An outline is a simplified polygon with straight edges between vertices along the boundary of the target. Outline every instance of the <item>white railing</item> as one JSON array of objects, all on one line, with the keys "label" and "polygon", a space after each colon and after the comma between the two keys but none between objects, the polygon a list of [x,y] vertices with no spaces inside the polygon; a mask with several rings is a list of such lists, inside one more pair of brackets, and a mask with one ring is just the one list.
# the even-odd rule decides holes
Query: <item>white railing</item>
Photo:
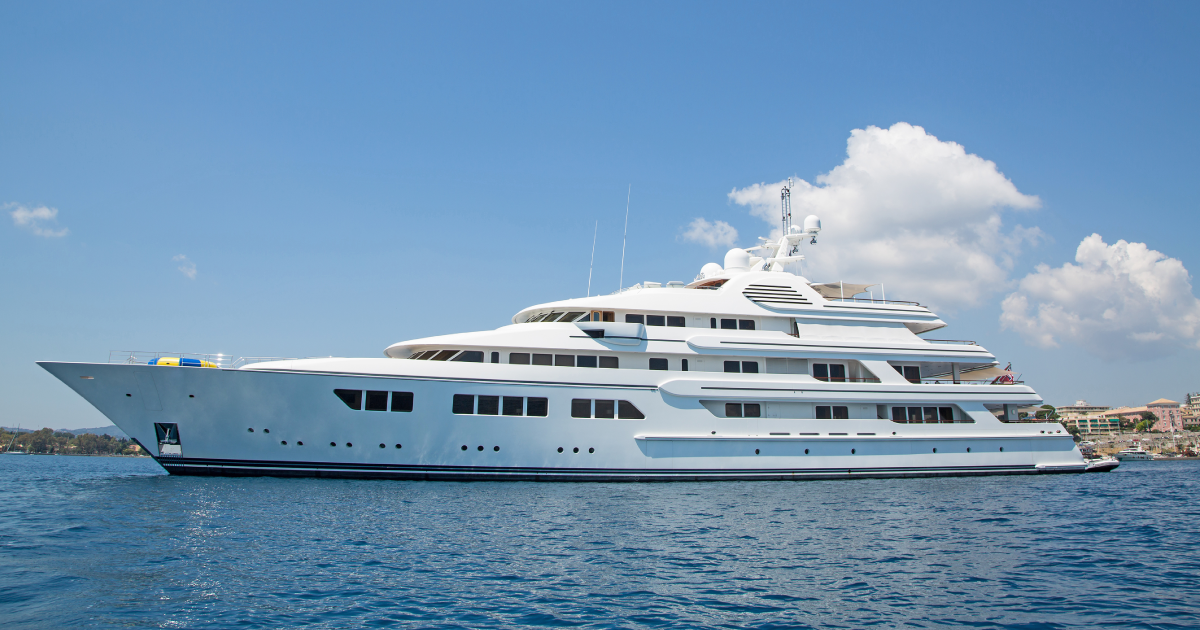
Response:
[{"label": "white railing", "polygon": [[264,362],[290,360],[296,360],[296,357],[240,357],[233,361],[230,367],[234,369],[240,368],[250,364]]},{"label": "white railing", "polygon": [[190,358],[209,362],[219,367],[226,368],[231,367],[233,358],[232,356],[219,353],[215,354],[199,353],[173,352],[136,351],[126,350],[115,350],[110,352],[108,362],[113,363],[146,364],[155,359],[162,358]]}]

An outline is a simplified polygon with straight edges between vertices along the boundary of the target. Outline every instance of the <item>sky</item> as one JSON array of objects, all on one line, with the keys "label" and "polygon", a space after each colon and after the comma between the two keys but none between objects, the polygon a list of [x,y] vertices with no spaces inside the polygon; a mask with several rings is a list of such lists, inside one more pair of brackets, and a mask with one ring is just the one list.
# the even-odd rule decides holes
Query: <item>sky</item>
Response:
[{"label": "sky", "polygon": [[1013,368],[1051,404],[1137,405],[1200,390],[1200,303],[1195,296],[1197,205],[1200,4],[1083,2],[602,3],[0,2],[0,426],[102,427],[108,420],[35,364],[36,360],[107,361],[111,350],[223,353],[239,356],[377,356],[397,340],[502,326],[527,305],[586,295],[594,235],[593,293],[618,290],[628,196],[623,282],[692,280],[702,266],[777,230],[778,185],[794,177],[794,215],[819,214],[826,229],[806,254],[810,281],[882,282],[889,298],[928,303],[948,324],[936,337],[976,340]]}]

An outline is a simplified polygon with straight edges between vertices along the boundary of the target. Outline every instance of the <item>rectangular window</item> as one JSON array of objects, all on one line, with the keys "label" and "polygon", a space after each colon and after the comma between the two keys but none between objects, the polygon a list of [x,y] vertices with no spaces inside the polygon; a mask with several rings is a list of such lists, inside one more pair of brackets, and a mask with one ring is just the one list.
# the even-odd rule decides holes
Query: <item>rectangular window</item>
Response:
[{"label": "rectangular window", "polygon": [[820,405],[816,407],[816,419],[849,419],[848,406],[828,406]]},{"label": "rectangular window", "polygon": [[755,330],[755,320],[746,320],[738,320],[738,328],[742,330]]},{"label": "rectangular window", "polygon": [[595,400],[595,417],[602,419],[613,419],[615,416],[615,400]]},{"label": "rectangular window", "polygon": [[424,360],[429,358],[437,352],[435,351],[422,351],[413,355],[411,358],[415,360]]},{"label": "rectangular window", "polygon": [[651,326],[666,326],[665,316],[659,315],[646,315],[646,325]]},{"label": "rectangular window", "polygon": [[558,320],[562,316],[563,312],[551,312],[546,318],[541,321],[546,322],[553,322]]},{"label": "rectangular window", "polygon": [[724,361],[724,372],[729,373],[741,373],[741,361]]},{"label": "rectangular window", "polygon": [[598,330],[584,330],[585,334],[592,338],[605,338],[605,330],[600,329]]},{"label": "rectangular window", "polygon": [[820,405],[815,407],[816,413],[816,419],[832,419],[832,408],[833,407],[829,406]]},{"label": "rectangular window", "polygon": [[812,364],[812,375],[816,380],[825,381],[829,380],[828,364]]},{"label": "rectangular window", "polygon": [[492,396],[482,395],[478,397],[477,414],[484,415],[499,415],[499,396]]},{"label": "rectangular window", "polygon": [[528,365],[530,362],[530,353],[510,353],[509,358],[509,364],[517,364]]},{"label": "rectangular window", "polygon": [[687,358],[681,360],[681,371],[689,371],[689,363]]},{"label": "rectangular window", "polygon": [[575,355],[554,355],[554,362],[555,366],[575,367]]},{"label": "rectangular window", "polygon": [[721,319],[721,329],[730,329],[737,330],[737,319]]},{"label": "rectangular window", "polygon": [[738,418],[742,417],[742,405],[739,403],[725,403],[725,411],[726,417],[733,418]]},{"label": "rectangular window", "polygon": [[506,416],[519,416],[523,415],[524,400],[523,397],[504,396],[502,402],[502,414]]},{"label": "rectangular window", "polygon": [[715,329],[717,328],[717,319],[715,318],[710,318],[710,328]]},{"label": "rectangular window", "polygon": [[472,395],[455,394],[453,397],[453,403],[452,412],[455,414],[474,414],[474,396]]},{"label": "rectangular window", "polygon": [[892,421],[898,423],[908,423],[907,407],[892,407]]},{"label": "rectangular window", "polygon": [[760,404],[754,403],[747,403],[743,405],[744,413],[744,417],[761,417],[761,409]]},{"label": "rectangular window", "polygon": [[537,397],[531,397],[527,399],[527,415],[530,416],[544,417],[548,415],[548,402],[547,398]]},{"label": "rectangular window", "polygon": [[619,419],[634,419],[638,420],[646,418],[632,403],[621,399],[618,403],[618,415]]},{"label": "rectangular window", "polygon": [[445,361],[449,359],[459,351],[455,350],[443,350],[434,355],[430,360],[439,361]]},{"label": "rectangular window", "polygon": [[938,423],[938,413],[936,407],[923,407],[923,419],[924,423],[935,424],[933,423]]},{"label": "rectangular window", "polygon": [[953,407],[938,407],[939,414],[939,418],[940,422],[945,423],[954,423],[953,412]]},{"label": "rectangular window", "polygon": [[619,357],[608,357],[600,356],[599,359],[599,368],[606,368],[615,369],[619,368]]},{"label": "rectangular window", "polygon": [[759,373],[759,367],[757,361],[742,361],[742,373]]},{"label": "rectangular window", "polygon": [[577,357],[576,362],[577,367],[596,368],[597,366],[597,357],[593,356],[581,356],[583,355]]},{"label": "rectangular window", "polygon": [[549,354],[540,354],[534,353],[532,356],[532,364],[535,365],[549,366],[553,365],[553,355]]},{"label": "rectangular window", "polygon": [[649,370],[659,370],[664,371],[668,370],[668,360],[664,358],[651,358],[649,361]]},{"label": "rectangular window", "polygon": [[644,324],[644,316],[641,314],[625,314],[625,323],[633,323]]},{"label": "rectangular window", "polygon": [[491,352],[491,363],[496,364],[500,363],[500,353],[498,352]]},{"label": "rectangular window", "polygon": [[591,418],[592,401],[589,399],[573,399],[571,409],[571,417],[576,418]]},{"label": "rectangular window", "polygon": [[569,312],[561,318],[561,322],[572,322],[586,314],[583,312]]},{"label": "rectangular window", "polygon": [[681,316],[666,316],[666,322],[668,327],[685,327],[685,317]]},{"label": "rectangular window", "polygon": [[812,366],[813,375],[815,379],[828,382],[846,382],[846,366],[843,364],[834,364],[814,363]]},{"label": "rectangular window", "polygon": [[355,410],[361,410],[362,406],[362,390],[335,389],[334,392],[346,405]]},{"label": "rectangular window", "polygon": [[849,419],[848,406],[833,406],[832,411],[833,419]]},{"label": "rectangular window", "polygon": [[388,406],[388,391],[366,391],[366,402],[365,409],[371,411],[386,411]]},{"label": "rectangular window", "polygon": [[474,362],[484,362],[484,353],[481,351],[465,351],[454,357],[453,361]]},{"label": "rectangular window", "polygon": [[394,412],[413,412],[413,406],[414,396],[412,392],[391,392],[391,403],[390,410]]},{"label": "rectangular window", "polygon": [[919,424],[923,422],[922,407],[908,407],[909,415],[909,423],[914,424]]},{"label": "rectangular window", "polygon": [[921,379],[920,366],[897,366],[897,370],[901,372],[905,378],[907,380],[912,383],[920,383]]},{"label": "rectangular window", "polygon": [[592,311],[590,319],[592,321],[615,322],[615,313],[610,311]]}]

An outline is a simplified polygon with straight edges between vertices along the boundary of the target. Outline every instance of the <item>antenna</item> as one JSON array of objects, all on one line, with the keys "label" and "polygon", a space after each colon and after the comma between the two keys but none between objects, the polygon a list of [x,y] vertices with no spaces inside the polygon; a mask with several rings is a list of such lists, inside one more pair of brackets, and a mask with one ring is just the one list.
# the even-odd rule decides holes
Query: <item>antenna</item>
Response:
[{"label": "antenna", "polygon": [[618,290],[623,289],[623,263],[624,259],[627,234],[629,209],[629,204],[631,193],[631,183],[627,192],[627,209],[625,219],[625,224],[623,236],[622,253],[619,283],[620,285]]},{"label": "antenna", "polygon": [[788,234],[791,224],[791,214],[790,189],[793,185],[793,179],[789,177],[786,185],[782,188],[781,193],[782,223],[782,231],[784,235]]},{"label": "antenna", "polygon": [[590,297],[590,289],[592,278],[592,272],[594,265],[594,256],[596,240],[596,236],[598,232],[598,221],[597,219],[594,231],[593,248],[592,247],[591,261],[589,265],[589,269],[588,290],[587,297]]}]

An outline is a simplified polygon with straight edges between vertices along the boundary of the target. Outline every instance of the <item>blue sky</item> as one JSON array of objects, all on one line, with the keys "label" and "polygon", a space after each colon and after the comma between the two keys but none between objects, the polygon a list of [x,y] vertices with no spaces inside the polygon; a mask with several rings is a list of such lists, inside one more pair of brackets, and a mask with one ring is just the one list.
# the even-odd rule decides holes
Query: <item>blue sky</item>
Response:
[{"label": "blue sky", "polygon": [[[593,287],[606,293],[617,288],[626,190],[633,185],[624,282],[687,280],[725,251],[682,238],[694,217],[726,221],[746,247],[771,227],[729,198],[732,191],[793,176],[812,182],[846,162],[851,131],[907,123],[993,163],[1022,195],[1038,197],[1038,209],[1000,211],[1006,226],[1038,227],[1043,237],[1018,248],[1002,282],[976,303],[947,305],[941,337],[976,339],[1014,367],[1051,403],[1139,404],[1200,389],[1195,335],[1175,322],[1195,312],[1190,302],[1163,306],[1156,321],[1167,331],[1153,352],[1100,352],[1083,337],[1048,349],[1030,341],[1036,331],[1001,328],[1002,303],[1039,264],[1061,269],[1088,235],[1137,242],[1195,270],[1198,62],[1198,6],[1194,3],[485,3],[2,3],[0,59],[0,260],[0,424],[73,428],[106,424],[101,416],[32,363],[41,359],[104,361],[112,349],[174,350],[256,356],[380,356],[384,346],[403,339],[503,325],[523,306],[585,293],[593,225],[599,220]],[[914,289],[893,299],[930,300]],[[811,256],[840,246],[831,236]]]}]

